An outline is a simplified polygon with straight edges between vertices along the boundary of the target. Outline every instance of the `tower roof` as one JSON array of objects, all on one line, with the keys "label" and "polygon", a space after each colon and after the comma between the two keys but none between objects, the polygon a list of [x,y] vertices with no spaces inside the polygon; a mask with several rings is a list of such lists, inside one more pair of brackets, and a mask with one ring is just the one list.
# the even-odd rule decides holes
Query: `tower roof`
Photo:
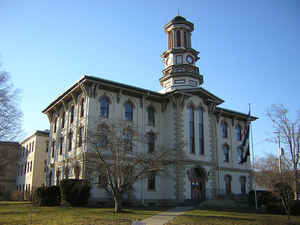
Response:
[{"label": "tower roof", "polygon": [[183,17],[178,15],[179,16],[174,17],[169,23],[164,26],[164,30],[167,31],[168,28],[173,25],[184,24],[188,26],[188,28],[189,26],[192,32],[194,29],[194,24],[190,22]]}]

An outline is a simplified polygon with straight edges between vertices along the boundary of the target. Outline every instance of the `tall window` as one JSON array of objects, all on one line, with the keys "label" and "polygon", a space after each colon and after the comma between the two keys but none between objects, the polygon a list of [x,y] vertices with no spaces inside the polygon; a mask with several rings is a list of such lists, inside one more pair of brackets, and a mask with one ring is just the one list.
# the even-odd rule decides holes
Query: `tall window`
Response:
[{"label": "tall window", "polygon": [[84,117],[85,111],[85,100],[84,97],[81,101],[80,108],[80,117]]},{"label": "tall window", "polygon": [[148,190],[153,191],[155,190],[156,182],[156,174],[155,172],[151,172],[148,177]]},{"label": "tall window", "polygon": [[51,157],[53,158],[54,157],[55,149],[55,141],[52,142],[52,146]]},{"label": "tall window", "polygon": [[62,115],[61,127],[64,128],[65,126],[65,110]]},{"label": "tall window", "polygon": [[107,97],[103,97],[102,99],[101,97],[100,104],[100,116],[106,118],[110,117],[109,116],[109,99]]},{"label": "tall window", "polygon": [[156,125],[155,124],[155,111],[153,107],[151,106],[149,106],[148,109],[148,124],[152,126]]},{"label": "tall window", "polygon": [[224,158],[224,162],[229,162],[229,149],[228,145],[223,145],[223,150]]},{"label": "tall window", "polygon": [[59,185],[61,177],[61,173],[59,169],[56,171],[56,185]]},{"label": "tall window", "polygon": [[176,37],[177,41],[176,44],[177,42],[177,47],[181,47],[181,33],[178,29],[178,31],[176,31]]},{"label": "tall window", "polygon": [[62,155],[63,149],[63,145],[64,137],[60,137],[60,149],[59,154]]},{"label": "tall window", "polygon": [[149,132],[148,135],[148,152],[153,152],[155,149],[155,134],[153,132]]},{"label": "tall window", "polygon": [[228,126],[226,122],[224,120],[221,124],[222,137],[225,138],[229,137],[228,136]]},{"label": "tall window", "polygon": [[55,133],[57,129],[57,118],[55,118],[53,126],[54,126],[53,131]]},{"label": "tall window", "polygon": [[237,159],[238,163],[242,162],[243,160],[243,148],[242,147],[238,147],[237,150]]},{"label": "tall window", "polygon": [[241,141],[242,139],[242,129],[240,125],[238,124],[236,127],[236,137],[237,141]]},{"label": "tall window", "polygon": [[124,133],[124,149],[127,151],[132,151],[133,146],[132,141],[133,137],[132,135],[132,131],[128,130],[125,130]]},{"label": "tall window", "polygon": [[187,33],[188,32],[184,31],[184,47],[187,48],[188,47],[187,40]]},{"label": "tall window", "polygon": [[225,175],[224,180],[225,180],[225,184],[226,194],[230,194],[231,192],[231,183],[232,177],[229,175]]},{"label": "tall window", "polygon": [[74,119],[75,108],[73,104],[71,107],[70,121],[70,123],[73,123]]},{"label": "tall window", "polygon": [[35,144],[33,140],[32,145],[32,153],[34,150],[34,144]]},{"label": "tall window", "polygon": [[73,133],[71,131],[69,134],[68,141],[68,145],[69,143],[68,147],[68,151],[71,151],[72,149]]},{"label": "tall window", "polygon": [[26,168],[27,164],[25,162],[24,167],[24,174],[26,174],[26,170],[27,166]]},{"label": "tall window", "polygon": [[30,163],[30,172],[32,172],[32,160]]},{"label": "tall window", "polygon": [[194,111],[193,107],[189,107],[189,143],[190,153],[195,153],[195,140],[194,123]]},{"label": "tall window", "polygon": [[78,142],[78,146],[81,147],[82,145],[83,131],[83,127],[80,127],[79,130]]},{"label": "tall window", "polygon": [[204,154],[204,140],[203,123],[203,111],[200,107],[198,110],[198,127],[199,143],[199,154],[202,155]]},{"label": "tall window", "polygon": [[242,194],[246,194],[246,177],[245,176],[241,176],[240,179],[241,188],[241,192]]},{"label": "tall window", "polygon": [[131,102],[127,102],[126,104],[125,102],[125,120],[130,121],[134,120],[133,119],[133,104]]},{"label": "tall window", "polygon": [[48,152],[49,148],[49,141],[46,141],[46,152]]}]

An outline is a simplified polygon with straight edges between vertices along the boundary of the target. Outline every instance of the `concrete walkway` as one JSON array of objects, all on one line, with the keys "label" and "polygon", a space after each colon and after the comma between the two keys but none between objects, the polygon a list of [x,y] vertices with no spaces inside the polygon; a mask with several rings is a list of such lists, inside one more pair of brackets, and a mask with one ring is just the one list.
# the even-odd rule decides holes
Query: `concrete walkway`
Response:
[{"label": "concrete walkway", "polygon": [[160,213],[156,215],[143,220],[141,222],[147,225],[163,225],[170,221],[177,216],[178,216],[185,213],[185,212],[193,209],[194,208],[190,206],[188,207],[179,207],[173,208],[167,211],[163,212]]}]

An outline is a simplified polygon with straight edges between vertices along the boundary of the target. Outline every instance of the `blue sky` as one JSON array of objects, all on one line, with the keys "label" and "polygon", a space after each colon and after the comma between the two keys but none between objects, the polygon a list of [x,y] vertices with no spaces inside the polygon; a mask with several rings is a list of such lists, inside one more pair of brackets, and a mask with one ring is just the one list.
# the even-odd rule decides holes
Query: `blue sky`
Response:
[{"label": "blue sky", "polygon": [[276,150],[275,145],[263,141],[272,135],[272,126],[266,115],[266,110],[273,104],[283,104],[292,111],[291,117],[295,116],[299,106],[298,100],[300,96],[298,89],[300,82],[300,46],[299,42],[300,26],[300,0],[254,0],[250,1],[228,0],[160,1],[156,0],[148,1],[94,1],[54,0],[50,1],[28,0],[24,1],[8,0],[0,0],[0,55],[1,69],[9,72],[16,87],[22,90],[21,99],[21,108],[24,114],[23,125],[27,136],[37,129],[43,130],[49,127],[48,118],[40,112],[52,101],[76,81],[80,79],[84,73],[156,91],[161,89],[158,79],[162,76],[161,71],[163,67],[160,56],[167,47],[167,38],[162,27],[179,13],[195,25],[195,30],[192,36],[192,47],[200,52],[200,59],[197,64],[204,77],[203,87],[225,100],[224,107],[248,114],[248,103],[252,103],[252,113],[260,119],[253,124],[254,143],[255,153],[259,155]]}]

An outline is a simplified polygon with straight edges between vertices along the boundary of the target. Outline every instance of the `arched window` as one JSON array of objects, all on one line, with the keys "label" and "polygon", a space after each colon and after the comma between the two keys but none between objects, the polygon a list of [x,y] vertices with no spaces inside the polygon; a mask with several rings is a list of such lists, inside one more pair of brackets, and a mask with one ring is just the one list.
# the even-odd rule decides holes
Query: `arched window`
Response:
[{"label": "arched window", "polygon": [[80,108],[80,117],[84,117],[85,111],[85,100],[84,97],[81,101]]},{"label": "arched window", "polygon": [[184,47],[187,48],[188,48],[187,36],[187,32],[185,30],[184,33]]},{"label": "arched window", "polygon": [[225,175],[224,180],[225,180],[225,184],[226,194],[230,194],[231,192],[231,185],[232,177],[229,175]]},{"label": "arched window", "polygon": [[75,109],[73,104],[71,107],[70,119],[70,123],[73,123],[74,119]]},{"label": "arched window", "polygon": [[242,139],[242,129],[240,125],[238,124],[236,127],[236,137],[237,141],[241,141]]},{"label": "arched window", "polygon": [[148,151],[149,153],[154,152],[155,148],[155,134],[153,132],[149,132],[147,136]]},{"label": "arched window", "polygon": [[110,117],[109,116],[109,99],[106,97],[102,97],[100,101],[100,116],[106,118]]},{"label": "arched window", "polygon": [[176,44],[177,42],[177,47],[181,47],[181,33],[179,29],[177,32],[176,30],[176,37],[177,41]]},{"label": "arched window", "polygon": [[82,146],[83,138],[83,134],[84,128],[82,127],[79,128],[78,141],[78,147],[81,147]]},{"label": "arched window", "polygon": [[49,184],[51,187],[52,183],[52,171],[50,171],[48,179],[49,179]]},{"label": "arched window", "polygon": [[65,110],[62,114],[61,127],[64,128],[65,126]]},{"label": "arched window", "polygon": [[246,194],[246,177],[245,176],[241,176],[240,179],[241,188],[241,192],[242,194]]},{"label": "arched window", "polygon": [[57,116],[54,121],[53,127],[54,125],[53,132],[55,133],[57,129]]},{"label": "arched window", "polygon": [[63,145],[64,137],[60,137],[60,149],[59,154],[62,155],[63,149]]},{"label": "arched window", "polygon": [[51,157],[54,158],[55,152],[55,144],[56,144],[55,140],[53,141],[52,142],[52,146]]},{"label": "arched window", "polygon": [[228,126],[226,122],[224,120],[221,124],[222,137],[225,138],[229,137],[228,136]]},{"label": "arched window", "polygon": [[156,179],[156,173],[154,172],[150,172],[150,174],[148,176],[148,190],[153,191],[155,191],[156,181],[155,183]]},{"label": "arched window", "polygon": [[224,158],[224,162],[229,162],[229,149],[228,145],[224,144],[226,145],[223,145],[223,152]]},{"label": "arched window", "polygon": [[59,185],[61,177],[61,173],[59,169],[56,171],[56,185]]},{"label": "arched window", "polygon": [[238,147],[237,150],[237,159],[238,163],[244,162],[243,161],[243,148],[242,147]]},{"label": "arched window", "polygon": [[191,105],[188,110],[189,110],[189,143],[190,153],[195,153],[195,140],[194,123],[194,109]]},{"label": "arched window", "polygon": [[124,149],[127,151],[132,151],[133,147],[133,134],[131,130],[127,129],[125,129],[123,134],[124,142]]},{"label": "arched window", "polygon": [[130,102],[126,102],[125,105],[125,120],[130,121],[134,120],[133,119],[133,104]]},{"label": "arched window", "polygon": [[204,140],[203,123],[203,112],[202,108],[199,108],[198,111],[198,131],[199,139],[198,137],[199,143],[199,153],[200,155],[204,155]]},{"label": "arched window", "polygon": [[65,173],[65,179],[68,179],[69,177],[70,170],[68,166],[65,168],[64,175]]},{"label": "arched window", "polygon": [[155,111],[153,106],[149,106],[147,112],[148,110],[148,125],[153,126],[155,125]]},{"label": "arched window", "polygon": [[72,144],[73,138],[73,134],[74,133],[70,132],[68,138],[68,143],[69,141],[68,145],[69,143],[68,147],[68,151],[72,151]]}]

